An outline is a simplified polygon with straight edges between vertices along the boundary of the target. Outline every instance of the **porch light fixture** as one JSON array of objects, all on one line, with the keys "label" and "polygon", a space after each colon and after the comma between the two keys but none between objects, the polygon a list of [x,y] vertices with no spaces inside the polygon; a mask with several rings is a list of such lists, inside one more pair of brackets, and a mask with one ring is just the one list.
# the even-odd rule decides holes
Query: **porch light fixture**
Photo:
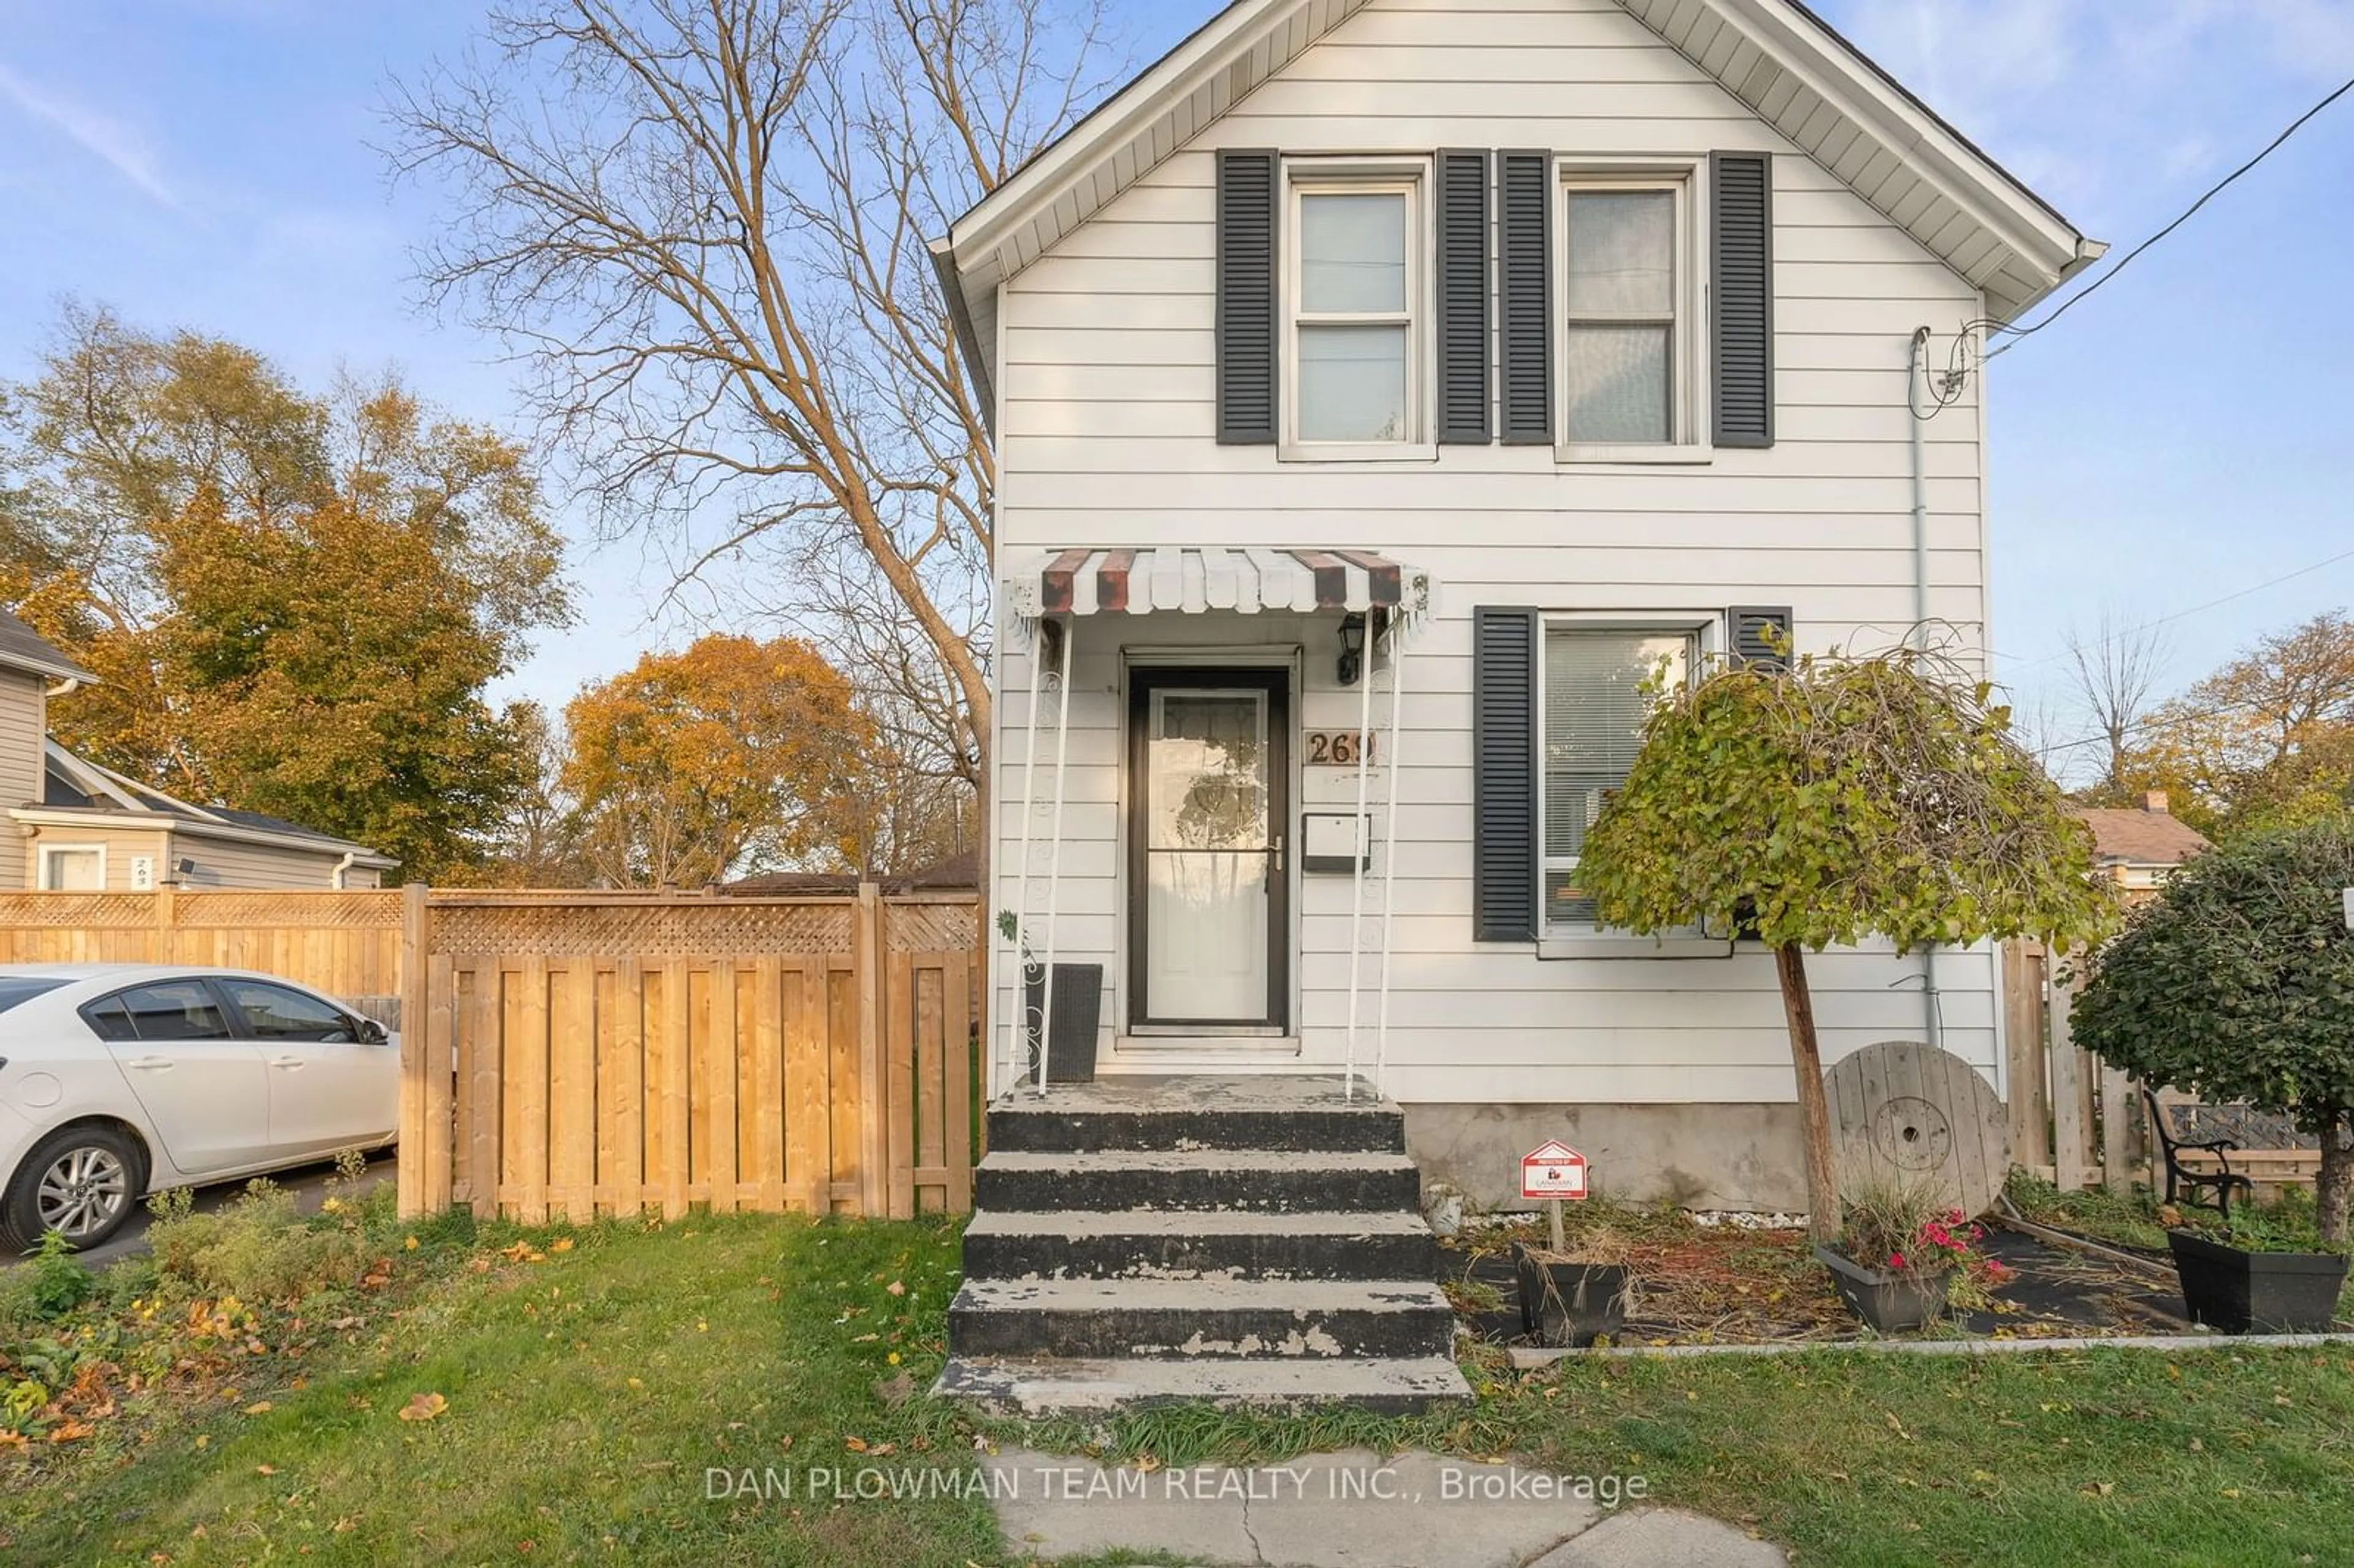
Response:
[{"label": "porch light fixture", "polygon": [[1343,616],[1339,627],[1341,647],[1336,673],[1338,683],[1343,686],[1353,686],[1363,677],[1367,623],[1365,614],[1352,612]]}]

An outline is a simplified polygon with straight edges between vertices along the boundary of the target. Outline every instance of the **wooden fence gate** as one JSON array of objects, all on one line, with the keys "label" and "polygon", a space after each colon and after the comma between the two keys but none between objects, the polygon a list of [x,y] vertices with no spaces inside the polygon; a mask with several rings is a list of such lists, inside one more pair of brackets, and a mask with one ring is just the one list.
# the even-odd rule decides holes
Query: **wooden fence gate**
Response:
[{"label": "wooden fence gate", "polygon": [[[2155,1153],[2141,1083],[2075,1045],[2070,1027],[2071,1006],[2080,979],[2073,964],[2054,958],[2040,943],[2015,939],[2003,945],[2009,1121],[2014,1162],[2069,1192],[2098,1186],[2124,1196],[2138,1180],[2158,1190],[2163,1176],[2150,1168]],[[2285,1146],[2271,1128],[2240,1139],[2249,1145],[2230,1154],[2232,1169],[2266,1186],[2312,1182],[2318,1166],[2316,1149]],[[2190,1103],[2189,1097],[2161,1086],[2158,1097],[2169,1106]],[[2188,1162],[2212,1171],[2212,1156],[2190,1155]],[[2206,1107],[2211,1117],[2235,1107]]]},{"label": "wooden fence gate", "polygon": [[455,1204],[535,1222],[654,1211],[675,1217],[690,1208],[901,1216],[969,1207],[975,1137],[975,899],[963,894],[781,899],[627,895],[440,892],[404,889],[407,992],[398,1204],[403,1214],[435,1213]]}]

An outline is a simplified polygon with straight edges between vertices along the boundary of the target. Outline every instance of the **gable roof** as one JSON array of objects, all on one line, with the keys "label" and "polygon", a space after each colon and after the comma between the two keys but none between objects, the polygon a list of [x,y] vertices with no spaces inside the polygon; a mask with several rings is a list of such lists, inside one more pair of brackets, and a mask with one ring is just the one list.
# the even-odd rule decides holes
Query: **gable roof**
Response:
[{"label": "gable roof", "polygon": [[118,825],[130,824],[322,853],[352,854],[355,863],[379,869],[394,869],[399,863],[355,842],[261,813],[220,807],[199,807],[77,756],[53,739],[48,739],[43,799],[14,809],[18,812],[83,814]]},{"label": "gable roof", "polygon": [[75,662],[12,612],[0,608],[0,666],[53,679],[94,683],[99,677]]},{"label": "gable roof", "polygon": [[2073,814],[2088,824],[2094,835],[2095,864],[2173,866],[2194,858],[2213,846],[2203,835],[2165,810],[2146,809],[2077,808]]},{"label": "gable roof", "polygon": [[[2105,251],[1797,0],[1617,0],[1623,8],[1986,294],[1988,314],[1999,323],[2016,318]],[[1035,155],[932,243],[933,257],[985,410],[994,408],[995,290],[1365,5],[1367,0],[1234,0],[1201,27]]]}]

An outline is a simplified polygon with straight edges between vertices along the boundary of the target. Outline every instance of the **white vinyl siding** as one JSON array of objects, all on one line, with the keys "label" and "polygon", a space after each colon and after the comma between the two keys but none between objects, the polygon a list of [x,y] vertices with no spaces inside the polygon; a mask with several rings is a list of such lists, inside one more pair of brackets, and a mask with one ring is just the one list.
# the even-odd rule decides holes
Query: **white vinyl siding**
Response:
[{"label": "white vinyl siding", "polygon": [[[17,671],[0,669],[0,810],[40,801],[45,789],[46,686],[43,678]],[[24,841],[13,836],[6,853],[0,853],[0,890],[29,886],[26,856],[16,848]]]},{"label": "white vinyl siding", "polygon": [[[1894,644],[1914,620],[1905,372],[1910,333],[1931,324],[1941,354],[1954,327],[1984,313],[1972,287],[1611,1],[1374,0],[1010,281],[1001,298],[1000,555],[1074,545],[1368,547],[1431,569],[1438,605],[1406,652],[1386,1088],[1404,1101],[1788,1101],[1792,1070],[1771,957],[1745,943],[1727,959],[1540,960],[1529,945],[1474,943],[1471,915],[1471,612],[1479,605],[1537,605],[1603,617],[1755,603],[1793,606],[1800,651]],[[1285,462],[1277,450],[1214,444],[1214,153],[1219,146],[1276,148],[1291,156],[1543,147],[1570,161],[1701,159],[1712,150],[1774,154],[1776,445],[1680,463],[1564,462],[1552,446],[1447,446],[1415,462]],[[1076,621],[1057,959],[1106,963],[1106,1019],[1122,1008],[1121,643],[1299,649],[1298,728],[1354,729],[1361,692],[1333,683],[1336,633],[1329,620],[1113,615]],[[1978,645],[1987,616],[1978,381],[1925,426],[1931,614]],[[1808,958],[1827,1055],[1925,1033],[1920,959],[1870,947]],[[1338,1064],[1347,1019],[1351,879],[1294,874],[1297,1003],[1304,1064]],[[1009,633],[1000,643],[993,907],[1008,907],[1018,842],[1029,662]],[[1993,957],[1973,949],[1936,955],[1944,1044],[1991,1074],[1999,1057]],[[1352,810],[1354,771],[1302,767],[1299,807]],[[1360,1044],[1369,1049],[1382,891],[1368,879]],[[1390,836],[1380,770],[1372,781],[1380,837]],[[1380,678],[1373,721],[1386,726],[1387,676]]]}]

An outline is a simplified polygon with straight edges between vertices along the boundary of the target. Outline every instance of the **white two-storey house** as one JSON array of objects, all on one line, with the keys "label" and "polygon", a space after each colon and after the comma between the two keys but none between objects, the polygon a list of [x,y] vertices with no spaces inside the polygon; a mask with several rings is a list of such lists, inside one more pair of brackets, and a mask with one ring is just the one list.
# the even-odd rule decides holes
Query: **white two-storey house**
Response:
[{"label": "white two-storey house", "polygon": [[[1773,655],[1777,627],[1802,651],[1887,647],[1925,626],[1975,658],[1989,622],[1984,391],[1974,344],[2047,296],[2102,249],[1794,0],[1236,0],[960,220],[936,253],[997,439],[999,624],[993,790],[994,1088],[1028,1075],[1019,956],[1084,970],[1039,991],[1050,1081],[1089,1052],[1098,1074],[1354,1073],[1405,1106],[1415,1158],[1483,1203],[1511,1197],[1518,1154],[1553,1136],[1585,1153],[1603,1189],[1712,1206],[1803,1206],[1791,1065],[1771,956],[1725,931],[1645,938],[1597,927],[1577,885],[1580,839],[1637,748],[1649,670]],[[1811,966],[1827,1058],[1881,1039],[1930,1039],[1999,1081],[2004,1058],[1997,956],[1981,947],[1909,957],[1872,947],[1826,953]]]}]

